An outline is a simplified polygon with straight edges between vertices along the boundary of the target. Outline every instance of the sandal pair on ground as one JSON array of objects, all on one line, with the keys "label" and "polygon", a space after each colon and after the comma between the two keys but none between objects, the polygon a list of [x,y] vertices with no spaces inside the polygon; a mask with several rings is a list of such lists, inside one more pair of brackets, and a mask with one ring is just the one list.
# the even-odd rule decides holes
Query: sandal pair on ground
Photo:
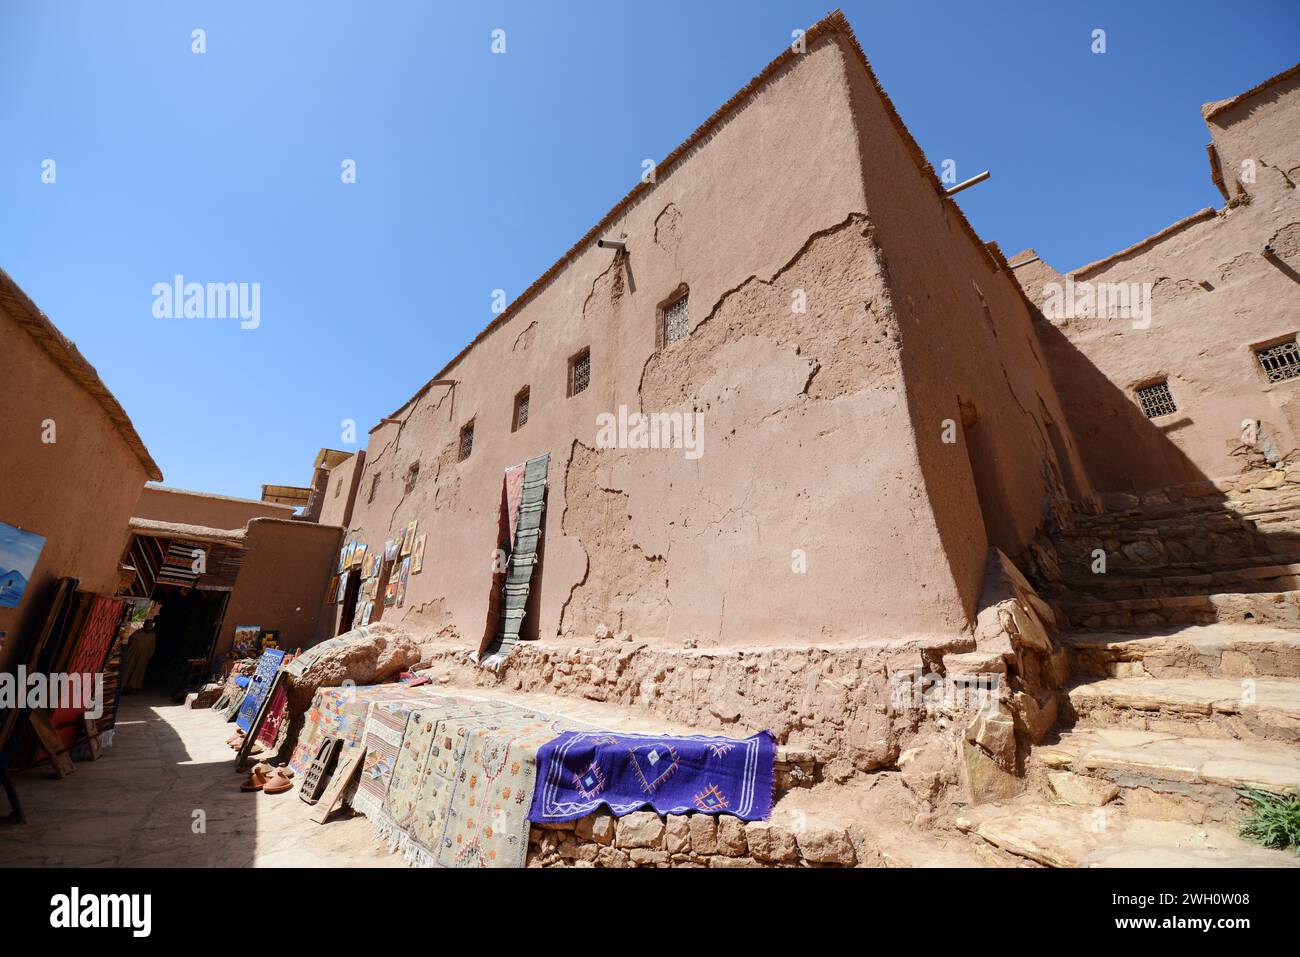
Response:
[{"label": "sandal pair on ground", "polygon": [[276,794],[283,793],[292,789],[294,772],[285,764],[274,767],[264,762],[259,762],[253,768],[245,780],[240,786],[240,790],[247,792],[262,791],[268,794]]}]

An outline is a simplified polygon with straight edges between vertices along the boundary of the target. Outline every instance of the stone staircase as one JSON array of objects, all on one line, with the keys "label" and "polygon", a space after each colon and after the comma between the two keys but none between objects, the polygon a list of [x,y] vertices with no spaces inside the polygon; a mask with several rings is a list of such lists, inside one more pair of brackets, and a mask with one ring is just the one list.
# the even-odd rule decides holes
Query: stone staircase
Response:
[{"label": "stone staircase", "polygon": [[[1246,806],[1236,789],[1259,788],[1275,792],[1300,792],[1300,504],[1300,488],[1246,488],[1236,494],[1178,495],[1174,489],[1099,515],[1086,517],[1053,538],[1061,577],[1053,598],[1074,628],[1059,636],[1069,655],[1069,677],[1058,696],[1057,726],[1030,751],[1025,767],[1028,788],[1017,798],[969,807],[956,818],[957,827],[1013,855],[1048,866],[1300,866],[1300,856],[1253,846],[1236,836]],[[1091,574],[1094,547],[1107,552],[1107,574]]]},{"label": "stone staircase", "polygon": [[[1057,594],[1070,623],[1076,628],[1123,630],[1173,625],[1224,622],[1269,623],[1300,628],[1300,485],[1271,486],[1280,479],[1273,471],[1249,480],[1258,484],[1225,491],[1211,482],[1153,493],[1138,501],[1131,496],[1116,497],[1126,506],[1095,515],[1077,516],[1072,526],[1054,534],[1055,558],[1062,573]],[[1098,549],[1105,552],[1105,573],[1094,572]]]},{"label": "stone staircase", "polygon": [[1009,853],[1049,866],[1300,866],[1300,856],[1249,845],[1235,834],[1245,806],[1235,789],[1260,788],[1275,792],[1300,791],[1300,634],[1259,625],[1214,624],[1170,629],[1150,635],[1075,633],[1066,636],[1072,662],[1072,682],[1062,696],[1067,703],[1057,728],[1031,751],[1026,768],[1031,787],[1015,800],[971,807],[958,817],[956,826]]}]

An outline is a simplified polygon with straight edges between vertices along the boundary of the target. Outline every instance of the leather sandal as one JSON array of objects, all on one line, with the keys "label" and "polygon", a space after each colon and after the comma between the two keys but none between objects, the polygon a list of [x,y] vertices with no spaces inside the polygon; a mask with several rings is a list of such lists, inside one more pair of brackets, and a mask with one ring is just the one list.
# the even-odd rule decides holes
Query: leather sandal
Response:
[{"label": "leather sandal", "polygon": [[263,791],[267,794],[276,794],[283,793],[292,789],[294,785],[290,778],[283,773],[285,769],[275,768],[265,780]]}]

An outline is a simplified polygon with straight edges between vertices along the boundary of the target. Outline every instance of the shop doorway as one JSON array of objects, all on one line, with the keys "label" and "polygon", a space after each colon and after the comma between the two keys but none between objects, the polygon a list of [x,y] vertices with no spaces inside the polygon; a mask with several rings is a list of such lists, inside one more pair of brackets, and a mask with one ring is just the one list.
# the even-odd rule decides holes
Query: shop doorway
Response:
[{"label": "shop doorway", "polygon": [[201,659],[205,661],[200,674],[206,675],[211,654],[223,620],[230,593],[226,590],[196,588],[195,589],[155,588],[155,599],[160,607],[155,617],[157,637],[155,651],[146,671],[146,690],[170,693],[188,686],[191,681],[191,660]]}]

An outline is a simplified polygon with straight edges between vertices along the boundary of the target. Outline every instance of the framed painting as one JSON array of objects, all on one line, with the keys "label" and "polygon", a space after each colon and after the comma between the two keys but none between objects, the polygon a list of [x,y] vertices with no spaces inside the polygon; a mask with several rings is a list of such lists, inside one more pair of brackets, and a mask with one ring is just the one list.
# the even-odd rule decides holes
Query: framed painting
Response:
[{"label": "framed painting", "polygon": [[44,537],[0,521],[0,608],[16,608],[26,592],[35,567],[46,541]]},{"label": "framed painting", "polygon": [[412,520],[407,527],[403,537],[400,552],[400,556],[404,558],[408,557],[411,553],[413,548],[418,524],[418,520]]}]

